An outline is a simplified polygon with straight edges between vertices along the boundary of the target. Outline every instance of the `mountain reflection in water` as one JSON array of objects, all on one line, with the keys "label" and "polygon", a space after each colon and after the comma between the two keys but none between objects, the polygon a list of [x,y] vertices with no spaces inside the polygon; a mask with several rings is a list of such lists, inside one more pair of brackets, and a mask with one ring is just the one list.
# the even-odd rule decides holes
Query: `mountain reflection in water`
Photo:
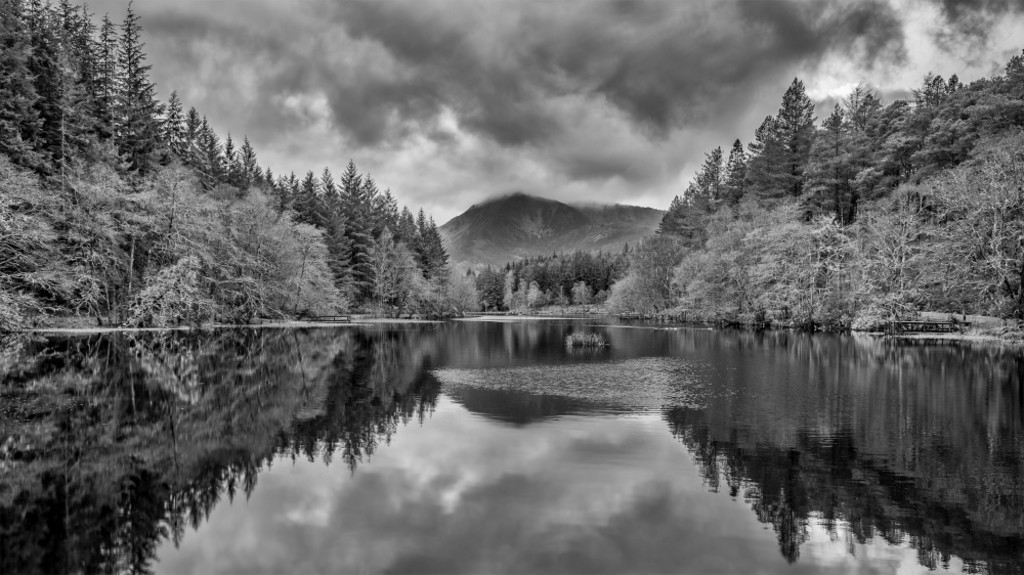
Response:
[{"label": "mountain reflection in water", "polygon": [[[1021,357],[997,350],[899,345],[868,338],[653,329],[549,321],[496,323],[460,322],[391,329],[227,330],[199,334],[141,333],[7,342],[0,358],[0,573],[121,572],[379,572],[792,572],[943,569],[998,573],[1024,573],[1024,389]],[[612,347],[583,353],[564,348],[565,334],[580,329],[604,332]]]}]

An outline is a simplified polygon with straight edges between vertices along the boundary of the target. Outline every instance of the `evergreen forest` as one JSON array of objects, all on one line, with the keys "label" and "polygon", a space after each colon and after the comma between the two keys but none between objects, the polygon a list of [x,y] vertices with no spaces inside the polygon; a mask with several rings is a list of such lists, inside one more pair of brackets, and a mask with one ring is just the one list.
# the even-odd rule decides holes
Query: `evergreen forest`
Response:
[{"label": "evergreen forest", "polygon": [[449,315],[461,309],[468,285],[465,276],[450,277],[448,258],[432,217],[400,207],[394,195],[350,162],[337,179],[327,167],[319,172],[277,174],[262,164],[248,138],[221,137],[203,115],[171,92],[167,102],[160,101],[147,62],[140,18],[130,5],[120,25],[67,0],[54,4],[37,0],[2,0],[0,8],[0,331],[74,317],[95,325],[158,326],[220,322],[234,323],[361,310],[386,315]]}]

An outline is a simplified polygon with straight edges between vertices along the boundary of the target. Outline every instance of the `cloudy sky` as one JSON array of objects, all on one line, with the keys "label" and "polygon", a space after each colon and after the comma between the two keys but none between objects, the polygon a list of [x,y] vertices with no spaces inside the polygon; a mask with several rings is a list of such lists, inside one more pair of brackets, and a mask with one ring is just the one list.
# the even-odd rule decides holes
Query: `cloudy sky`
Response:
[{"label": "cloudy sky", "polygon": [[[136,0],[155,80],[164,98],[173,90],[207,117],[221,134],[248,135],[263,162],[278,173],[329,167],[338,174],[350,158],[411,208],[425,207],[441,223],[483,199],[519,190],[565,201],[629,203],[663,208],[683,189],[707,150],[739,138],[746,142],[765,115],[776,112],[785,87],[798,75],[824,111],[861,81],[879,91],[888,100],[906,95],[928,71],[969,81],[1001,72],[1007,60],[1024,48],[1024,0],[795,0],[791,1],[469,0]],[[128,3],[120,0],[93,0],[90,10],[120,20]]]}]

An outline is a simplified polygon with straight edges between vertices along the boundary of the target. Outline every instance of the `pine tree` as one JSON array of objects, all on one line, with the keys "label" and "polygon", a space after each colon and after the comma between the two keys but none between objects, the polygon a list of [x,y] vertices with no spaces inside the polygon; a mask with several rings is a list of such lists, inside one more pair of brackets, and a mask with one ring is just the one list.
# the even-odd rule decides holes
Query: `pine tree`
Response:
[{"label": "pine tree", "polygon": [[338,191],[334,180],[333,175],[328,167],[325,167],[320,177],[319,186],[323,197],[333,202],[338,198]]},{"label": "pine tree", "polygon": [[188,145],[185,116],[183,110],[182,104],[176,91],[172,91],[166,109],[165,116],[163,122],[163,139],[171,152],[179,158],[184,158],[188,151]]},{"label": "pine tree", "polygon": [[947,94],[952,94],[957,92],[964,87],[955,73],[949,79],[947,85]]},{"label": "pine tree", "polygon": [[381,215],[380,197],[378,189],[374,180],[371,175],[367,174],[363,179],[360,191],[360,200],[368,217],[367,230],[374,238],[378,237],[382,232],[384,227]]},{"label": "pine tree", "polygon": [[342,175],[340,182],[342,192],[345,196],[354,197],[358,196],[360,188],[362,184],[362,179],[353,161],[351,159],[345,171]]},{"label": "pine tree", "polygon": [[243,137],[243,144],[240,150],[239,159],[241,169],[240,182],[240,187],[246,189],[258,185],[262,182],[263,178],[260,168],[258,165],[256,154],[247,136]]},{"label": "pine tree", "polygon": [[380,208],[382,221],[384,226],[398,234],[399,214],[398,205],[396,200],[392,194],[389,188],[381,195]]},{"label": "pine tree", "polygon": [[97,136],[102,142],[114,137],[117,122],[118,64],[117,32],[116,27],[107,14],[103,16],[97,48],[96,95]]},{"label": "pine tree", "polygon": [[349,224],[343,213],[337,209],[328,212],[325,224],[327,228],[325,240],[329,255],[329,265],[335,285],[342,293],[351,298],[355,295],[352,261],[353,260],[352,241],[347,232]]},{"label": "pine tree", "polygon": [[216,189],[218,185],[224,181],[224,162],[219,138],[204,116],[201,124],[197,157],[198,163],[196,167],[200,173],[200,183],[205,190],[210,191]]},{"label": "pine tree", "polygon": [[397,240],[405,243],[407,247],[414,251],[414,246],[418,243],[417,234],[417,228],[415,219],[412,213],[407,207],[403,207],[402,211],[398,219],[396,235]]},{"label": "pine tree", "polygon": [[311,170],[306,173],[299,186],[299,191],[295,197],[294,206],[297,221],[323,228],[325,225],[323,210],[321,208],[321,199],[319,195],[317,178]]},{"label": "pine tree", "polygon": [[345,233],[351,244],[351,257],[349,263],[353,291],[356,298],[364,299],[369,296],[371,285],[371,270],[367,260],[373,244],[372,225],[373,227],[372,215],[364,196],[363,178],[359,174],[354,162],[350,161],[339,182],[342,196],[341,206],[344,217],[347,222]]},{"label": "pine tree", "polygon": [[244,189],[242,185],[242,170],[241,163],[236,152],[233,140],[229,132],[226,139],[223,150],[224,166],[224,182],[239,189]]},{"label": "pine tree", "polygon": [[799,196],[802,192],[804,181],[804,171],[808,160],[814,137],[814,104],[807,95],[803,82],[795,79],[784,95],[778,116],[778,129],[783,148],[783,165],[778,178],[780,187],[793,197]]},{"label": "pine tree", "polygon": [[38,97],[34,102],[35,113],[39,119],[40,125],[33,143],[35,150],[41,154],[40,172],[52,175],[55,163],[62,162],[62,139],[64,90],[63,81],[57,49],[58,43],[52,16],[47,8],[38,0],[31,0],[27,16],[31,51],[28,61],[28,69],[33,80],[35,91]]},{"label": "pine tree", "polygon": [[[348,265],[351,255],[351,241],[345,234],[349,224],[345,214],[341,193],[329,167],[325,167],[316,183],[319,195],[324,225],[329,239],[329,248],[338,260],[344,260],[344,264]],[[344,288],[347,293],[351,291],[351,277],[347,271],[343,274],[335,271],[336,284],[340,288]],[[334,248],[330,247],[330,242],[339,243]]]},{"label": "pine tree", "polygon": [[685,219],[685,214],[686,206],[684,200],[678,195],[673,198],[668,209],[661,220],[657,233],[663,235],[677,235],[681,236],[683,232],[683,223]]},{"label": "pine tree", "polygon": [[190,107],[185,117],[184,136],[184,146],[186,151],[183,157],[184,163],[192,168],[199,169],[203,166],[203,139],[205,135],[205,129],[203,119],[199,114],[195,107]]},{"label": "pine tree", "polygon": [[118,50],[119,73],[117,126],[116,135],[118,149],[127,164],[129,171],[143,174],[154,169],[157,158],[160,134],[159,117],[162,109],[155,97],[155,86],[149,79],[150,65],[145,64],[146,55],[143,51],[144,45],[141,39],[142,30],[139,18],[130,2],[122,28]]},{"label": "pine tree", "polygon": [[28,66],[31,47],[22,4],[19,0],[0,1],[0,28],[3,34],[0,38],[0,153],[6,154],[15,163],[32,169],[39,165],[40,159],[33,146],[41,125],[35,104],[38,98]]},{"label": "pine tree", "polygon": [[705,160],[694,179],[693,184],[688,191],[687,197],[692,203],[699,202],[707,205],[709,210],[715,208],[723,197],[724,180],[723,163],[723,153],[719,146],[705,154]]},{"label": "pine tree", "polygon": [[852,223],[855,213],[857,201],[850,183],[853,175],[849,150],[849,127],[844,110],[837,103],[832,113],[823,123],[813,149],[808,176],[808,194],[805,203],[810,213],[830,213],[839,222],[845,224]]},{"label": "pine tree", "polygon": [[421,208],[418,212],[416,219],[416,229],[415,240],[410,247],[413,251],[422,270],[426,266],[426,242],[425,233],[427,226],[427,221],[425,211]]},{"label": "pine tree", "polygon": [[60,0],[59,65],[61,73],[62,95],[61,101],[62,115],[62,157],[66,156],[64,164],[75,158],[87,158],[92,161],[100,159],[96,157],[97,127],[99,122],[98,91],[98,64],[93,37],[95,30],[91,17],[84,7],[80,9],[68,0]]},{"label": "pine tree", "polygon": [[287,178],[283,176],[278,176],[275,181],[273,172],[268,168],[264,175],[265,179],[270,182],[273,189],[277,211],[283,213],[294,209],[294,196],[289,187],[289,183]]},{"label": "pine tree", "polygon": [[938,106],[949,93],[948,86],[941,75],[935,75],[928,73],[925,78],[922,87],[913,91],[915,97],[915,101],[918,108],[932,108]]},{"label": "pine tree", "polygon": [[725,169],[724,178],[724,190],[723,194],[725,202],[729,205],[737,205],[743,197],[746,189],[747,155],[740,140],[736,139],[733,144]]},{"label": "pine tree", "polygon": [[437,225],[431,216],[424,224],[424,228],[420,229],[420,263],[423,276],[429,280],[444,281],[448,275],[448,255],[444,247]]},{"label": "pine tree", "polygon": [[882,107],[881,103],[873,93],[859,84],[843,102],[846,116],[852,132],[859,135],[865,133]]},{"label": "pine tree", "polygon": [[748,145],[749,153],[746,175],[746,187],[761,200],[769,200],[777,198],[784,194],[779,181],[779,172],[784,169],[784,149],[778,122],[773,116],[768,116],[762,123],[756,131],[754,140]]}]

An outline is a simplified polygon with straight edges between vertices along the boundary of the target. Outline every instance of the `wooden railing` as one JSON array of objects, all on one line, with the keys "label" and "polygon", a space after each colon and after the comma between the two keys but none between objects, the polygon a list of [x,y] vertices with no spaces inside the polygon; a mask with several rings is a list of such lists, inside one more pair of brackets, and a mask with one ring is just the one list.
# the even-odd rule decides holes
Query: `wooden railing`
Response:
[{"label": "wooden railing", "polygon": [[970,326],[970,322],[954,321],[918,320],[895,320],[889,322],[887,332],[893,334],[916,333],[945,333],[958,332],[965,328]]},{"label": "wooden railing", "polygon": [[316,316],[309,316],[302,318],[305,321],[313,322],[336,323],[351,323],[351,315],[318,315]]},{"label": "wooden railing", "polygon": [[646,313],[628,312],[616,314],[620,320],[654,320],[676,322],[687,322],[687,315],[685,311],[680,312],[668,313]]}]

